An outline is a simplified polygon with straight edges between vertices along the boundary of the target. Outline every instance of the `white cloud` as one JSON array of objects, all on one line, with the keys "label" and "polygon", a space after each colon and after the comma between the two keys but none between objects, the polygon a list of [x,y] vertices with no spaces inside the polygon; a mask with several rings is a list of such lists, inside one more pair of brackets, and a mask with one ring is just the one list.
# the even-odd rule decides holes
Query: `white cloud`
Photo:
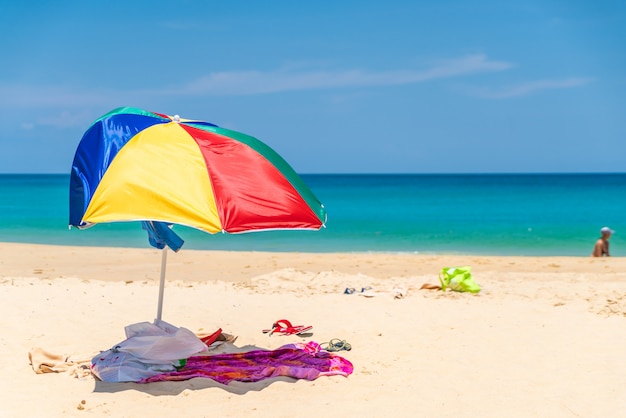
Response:
[{"label": "white cloud", "polygon": [[580,77],[571,77],[558,80],[553,79],[545,80],[540,80],[523,83],[498,89],[471,89],[470,93],[477,96],[485,98],[495,99],[519,97],[526,96],[545,90],[563,89],[579,87],[591,83],[595,79]]},{"label": "white cloud", "polygon": [[37,125],[57,127],[58,128],[77,127],[86,126],[94,118],[88,111],[75,112],[64,111],[55,116],[45,117],[39,118],[37,121]]},{"label": "white cloud", "polygon": [[74,112],[64,111],[57,114],[48,116],[35,118],[34,120],[23,122],[18,126],[23,130],[32,130],[42,126],[44,127],[65,128],[81,127],[88,126],[90,122],[94,120],[94,115],[90,112],[84,110],[79,112]]},{"label": "white cloud", "polygon": [[54,106],[61,108],[69,106],[79,106],[100,105],[106,102],[110,99],[111,95],[94,90],[89,90],[77,92],[74,87],[49,86],[12,85],[4,86],[0,85],[0,107],[47,107]]},{"label": "white cloud", "polygon": [[185,95],[248,95],[288,91],[365,86],[376,86],[410,84],[424,82],[437,79],[454,77],[482,72],[502,71],[512,67],[510,63],[499,61],[489,61],[485,55],[472,55],[454,60],[445,62],[425,70],[395,70],[376,72],[361,70],[323,71],[283,69],[268,72],[256,71],[241,71],[212,73],[175,88],[161,90],[161,93]]},{"label": "white cloud", "polygon": [[[161,98],[189,96],[208,96],[253,95],[279,92],[337,88],[398,85],[420,83],[440,79],[458,77],[479,73],[501,71],[511,68],[512,64],[507,62],[490,60],[487,56],[479,54],[441,62],[429,68],[421,70],[405,70],[371,71],[360,69],[338,70],[314,70],[309,66],[291,64],[286,67],[271,71],[239,71],[211,73],[197,79],[170,86],[147,89],[93,89],[68,86],[0,85],[0,107],[21,108],[30,107],[67,109],[69,107],[99,107],[114,106],[118,103],[133,103]],[[47,118],[44,123],[50,124],[61,123]],[[62,123],[72,123],[67,117]]]}]

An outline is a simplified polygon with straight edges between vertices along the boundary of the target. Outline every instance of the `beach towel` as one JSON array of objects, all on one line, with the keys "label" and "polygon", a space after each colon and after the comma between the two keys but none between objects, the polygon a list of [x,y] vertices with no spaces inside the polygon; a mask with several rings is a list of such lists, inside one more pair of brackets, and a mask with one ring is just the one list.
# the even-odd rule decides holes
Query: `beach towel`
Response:
[{"label": "beach towel", "polygon": [[348,376],[353,372],[353,365],[347,360],[335,354],[323,351],[318,343],[311,341],[307,343],[288,344],[275,350],[254,350],[249,352],[189,357],[184,367],[175,371],[163,373],[143,379],[139,383],[166,381],[182,381],[198,377],[209,378],[226,385],[232,381],[249,382],[254,382],[273,377],[284,376],[300,379],[313,380],[321,376],[339,375]]}]

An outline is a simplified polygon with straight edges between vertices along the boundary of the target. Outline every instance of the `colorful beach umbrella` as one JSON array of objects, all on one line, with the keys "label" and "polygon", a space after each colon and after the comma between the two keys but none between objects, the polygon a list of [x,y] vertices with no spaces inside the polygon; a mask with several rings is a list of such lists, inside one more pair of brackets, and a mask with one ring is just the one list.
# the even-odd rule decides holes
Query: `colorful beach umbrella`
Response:
[{"label": "colorful beach umbrella", "polygon": [[163,249],[159,303],[157,319],[161,319],[166,253],[167,246],[177,252],[183,242],[171,229],[172,224],[189,226],[211,234],[220,232],[235,233],[282,229],[320,229],[326,223],[326,213],[323,206],[289,164],[267,145],[253,137],[205,122],[125,107],[113,110],[95,121],[84,134],[76,151],[71,171],[69,224],[83,230],[97,223],[139,221],[148,232],[151,245]]}]

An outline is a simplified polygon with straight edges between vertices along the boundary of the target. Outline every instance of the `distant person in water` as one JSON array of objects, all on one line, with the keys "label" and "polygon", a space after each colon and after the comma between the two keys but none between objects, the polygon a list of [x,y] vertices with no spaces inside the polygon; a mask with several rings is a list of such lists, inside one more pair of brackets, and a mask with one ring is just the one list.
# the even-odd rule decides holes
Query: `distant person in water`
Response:
[{"label": "distant person in water", "polygon": [[596,242],[592,253],[592,257],[610,256],[609,249],[609,240],[614,231],[608,227],[604,227],[600,229],[601,236]]}]

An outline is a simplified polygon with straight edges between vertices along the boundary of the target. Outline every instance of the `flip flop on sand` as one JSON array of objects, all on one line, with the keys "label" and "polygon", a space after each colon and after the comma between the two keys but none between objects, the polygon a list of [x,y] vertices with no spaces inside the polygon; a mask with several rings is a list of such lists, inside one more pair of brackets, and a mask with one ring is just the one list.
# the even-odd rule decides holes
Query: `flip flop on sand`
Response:
[{"label": "flip flop on sand", "polygon": [[275,333],[283,335],[292,335],[294,334],[299,335],[304,333],[312,329],[314,327],[310,326],[296,325],[297,326],[292,325],[291,322],[285,319],[282,319],[277,321],[273,324],[271,329],[263,330],[263,333],[266,333],[270,336]]},{"label": "flip flop on sand", "polygon": [[349,343],[344,340],[339,339],[335,338],[327,342],[321,343],[320,346],[321,349],[330,352],[335,352],[344,350],[346,351],[350,351],[352,347]]},{"label": "flip flop on sand", "polygon": [[199,339],[206,344],[210,348],[215,347],[220,345],[224,343],[234,343],[238,337],[231,334],[225,333],[220,328],[212,334],[208,335],[198,335]]}]

